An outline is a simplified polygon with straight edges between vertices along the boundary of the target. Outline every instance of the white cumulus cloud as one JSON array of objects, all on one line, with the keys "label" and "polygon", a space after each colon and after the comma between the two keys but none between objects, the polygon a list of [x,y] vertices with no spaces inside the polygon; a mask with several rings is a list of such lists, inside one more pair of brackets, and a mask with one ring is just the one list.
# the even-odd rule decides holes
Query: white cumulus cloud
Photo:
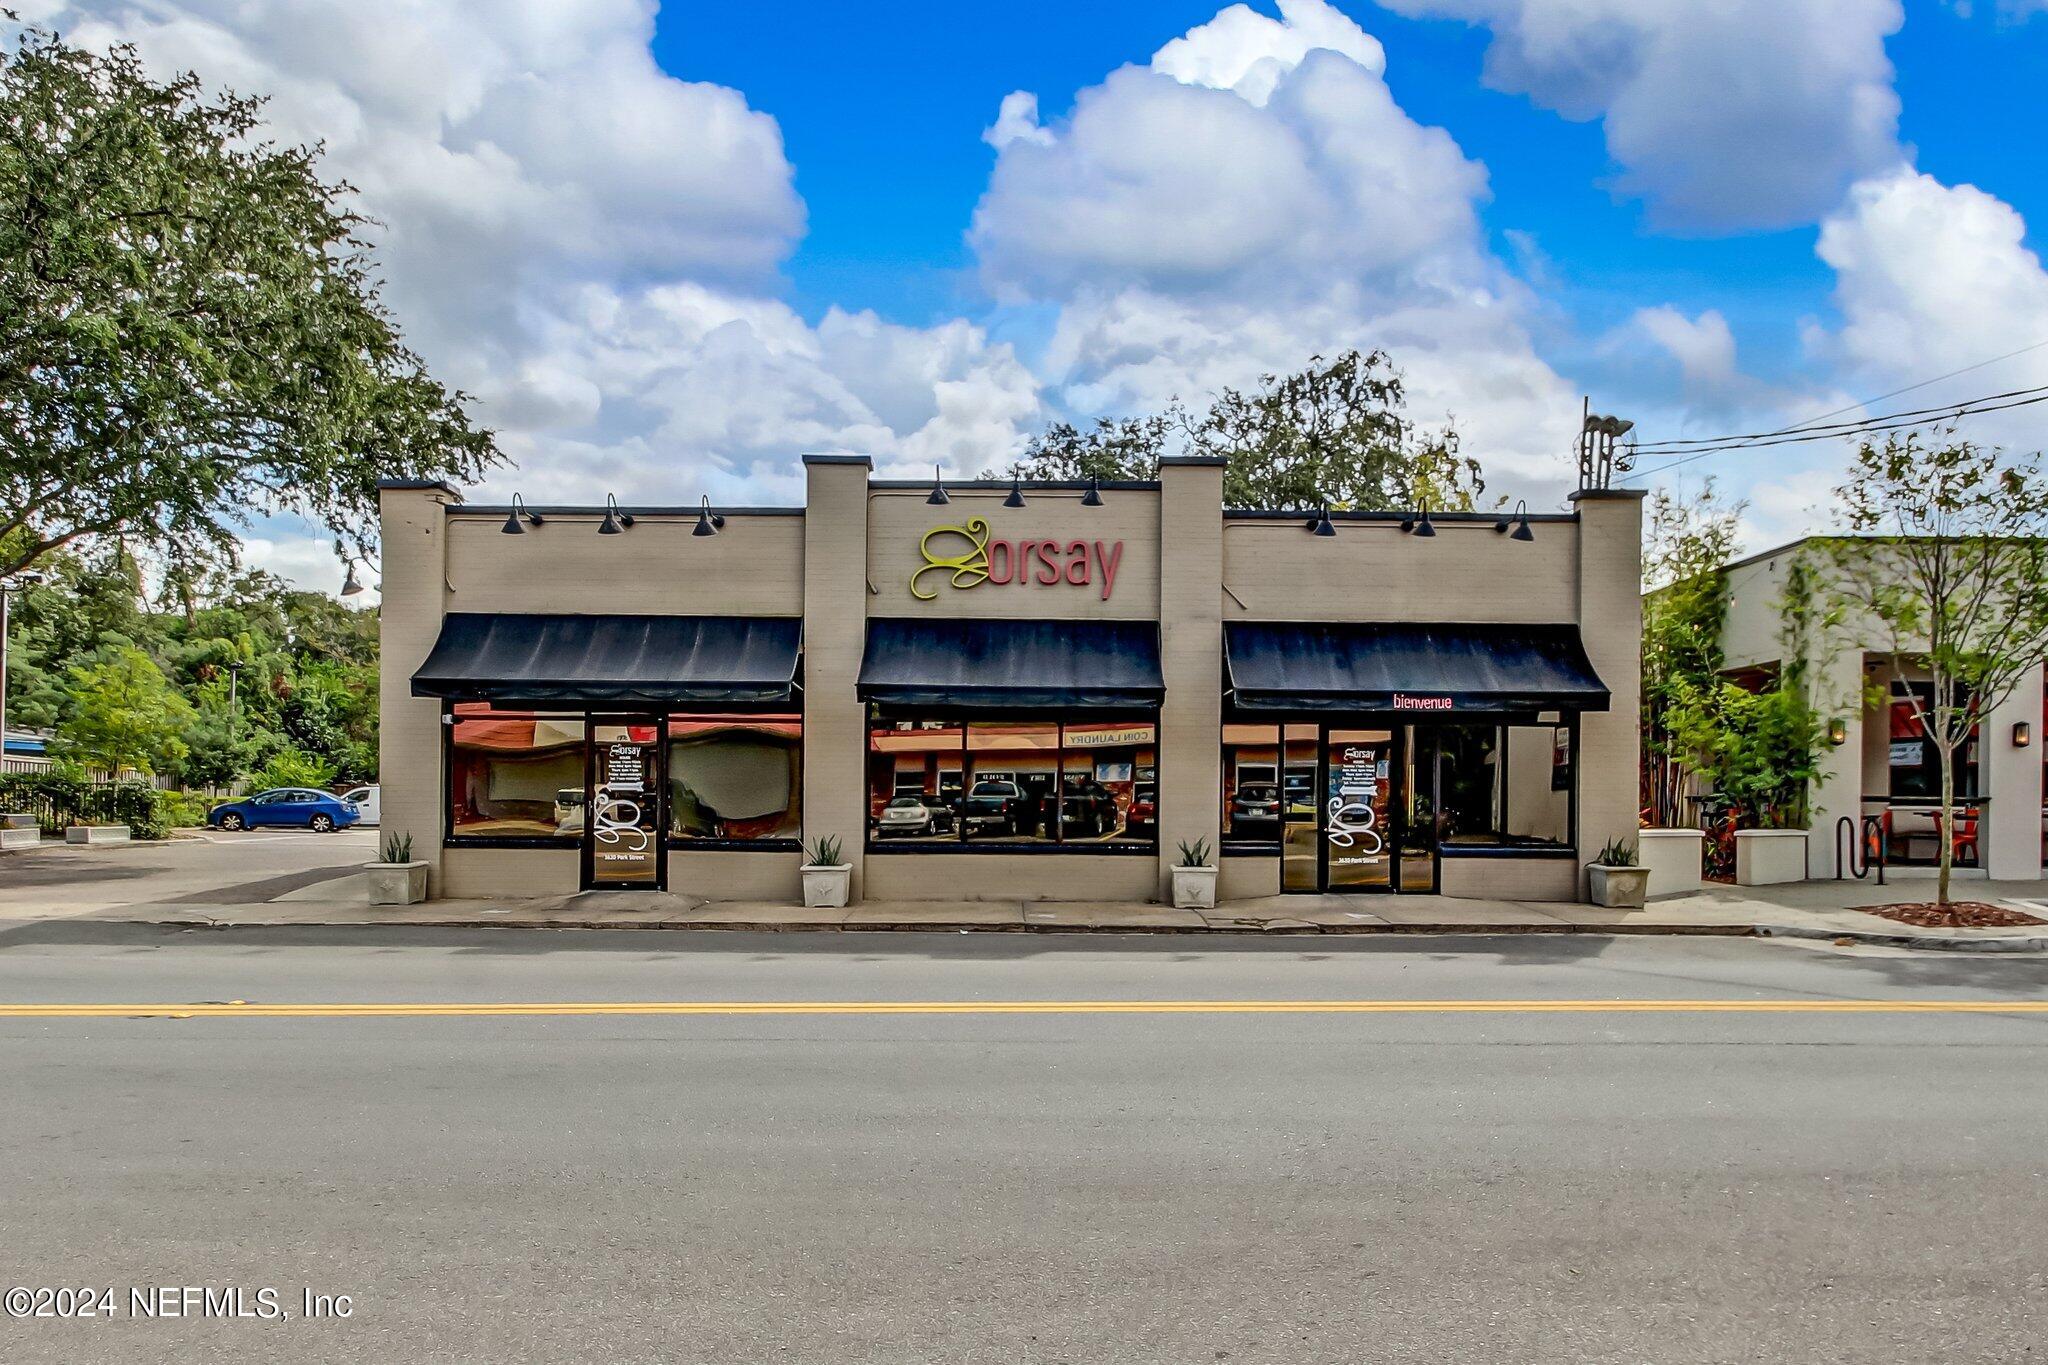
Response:
[{"label": "white cumulus cloud", "polygon": [[1609,153],[1622,170],[1618,188],[1646,199],[1654,221],[1670,227],[1711,232],[1810,223],[1837,203],[1848,184],[1895,161],[1899,104],[1883,42],[1904,20],[1900,0],[1380,0],[1402,15],[1458,18],[1490,29],[1486,80],[1574,120],[1601,119]]}]

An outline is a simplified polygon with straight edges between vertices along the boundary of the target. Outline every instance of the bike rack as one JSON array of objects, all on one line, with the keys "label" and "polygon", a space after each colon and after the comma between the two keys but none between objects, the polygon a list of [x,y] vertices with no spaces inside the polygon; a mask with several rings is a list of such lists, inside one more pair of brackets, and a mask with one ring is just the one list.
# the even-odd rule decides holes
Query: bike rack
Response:
[{"label": "bike rack", "polygon": [[1861,881],[1870,871],[1870,852],[1874,843],[1877,854],[1877,885],[1885,885],[1885,868],[1888,861],[1888,839],[1881,816],[1864,815],[1859,822],[1853,817],[1845,815],[1838,819],[1835,833],[1836,881],[1844,878],[1844,836],[1847,835],[1847,867],[1850,875]]}]

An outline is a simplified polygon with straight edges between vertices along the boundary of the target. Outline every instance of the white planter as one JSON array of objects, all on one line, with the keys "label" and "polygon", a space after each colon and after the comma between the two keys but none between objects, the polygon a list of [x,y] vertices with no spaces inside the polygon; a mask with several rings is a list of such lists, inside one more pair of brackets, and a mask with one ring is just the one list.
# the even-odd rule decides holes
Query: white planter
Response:
[{"label": "white planter", "polygon": [[371,863],[364,866],[368,887],[368,902],[372,905],[407,905],[423,902],[427,897],[429,864],[423,860],[400,863]]},{"label": "white planter", "polygon": [[1171,870],[1172,903],[1177,909],[1206,909],[1215,907],[1218,870],[1215,866],[1175,866]]},{"label": "white planter", "polygon": [[1641,830],[1638,837],[1639,858],[1641,866],[1649,871],[1647,895],[1652,898],[1668,895],[1685,894],[1699,891],[1703,884],[1703,832],[1696,829],[1654,828]]},{"label": "white planter", "polygon": [[801,868],[803,903],[806,908],[839,908],[849,905],[852,868],[850,864],[824,865],[805,864]]},{"label": "white planter", "polygon": [[68,844],[95,845],[131,842],[131,830],[126,824],[114,825],[75,825],[65,829],[65,840]]},{"label": "white planter", "polygon": [[1645,903],[1651,872],[1647,867],[1615,866],[1595,863],[1588,865],[1591,899],[1594,904],[1610,908],[1641,908]]},{"label": "white planter", "polygon": [[1734,833],[1736,849],[1736,883],[1745,886],[1772,885],[1804,881],[1807,877],[1807,832],[1802,830],[1741,830]]},{"label": "white planter", "polygon": [[38,847],[40,842],[40,830],[33,823],[25,827],[5,826],[0,828],[0,850],[32,849]]}]

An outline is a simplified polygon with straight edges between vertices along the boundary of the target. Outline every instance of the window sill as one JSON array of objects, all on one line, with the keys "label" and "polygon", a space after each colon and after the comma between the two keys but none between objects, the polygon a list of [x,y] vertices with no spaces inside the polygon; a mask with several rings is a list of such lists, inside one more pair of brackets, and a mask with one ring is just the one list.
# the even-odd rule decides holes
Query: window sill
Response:
[{"label": "window sill", "polygon": [[1139,856],[1156,857],[1159,852],[1157,843],[1039,843],[1035,844],[990,842],[926,841],[906,840],[871,841],[864,848],[869,856],[884,856],[896,853],[982,855],[1020,854],[1033,856],[1096,855],[1120,857]]},{"label": "window sill", "polygon": [[449,835],[441,841],[445,848],[545,848],[572,851],[577,849],[580,841],[573,837],[516,835],[497,836]]},{"label": "window sill", "polygon": [[802,852],[800,840],[781,838],[747,840],[698,838],[692,839],[680,839],[670,838],[665,846],[673,853],[695,851],[716,852]]},{"label": "window sill", "polygon": [[1578,855],[1576,848],[1561,846],[1468,845],[1438,846],[1438,857],[1449,859],[1474,858],[1576,859]]}]

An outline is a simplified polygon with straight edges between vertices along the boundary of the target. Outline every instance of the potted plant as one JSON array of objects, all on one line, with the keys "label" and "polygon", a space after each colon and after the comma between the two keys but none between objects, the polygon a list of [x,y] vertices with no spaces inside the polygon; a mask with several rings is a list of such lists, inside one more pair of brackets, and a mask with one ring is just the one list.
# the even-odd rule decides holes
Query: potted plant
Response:
[{"label": "potted plant", "polygon": [[422,902],[428,897],[428,863],[412,858],[413,836],[393,831],[384,835],[381,847],[381,860],[364,866],[368,881],[369,903],[373,905],[407,905]]},{"label": "potted plant", "polygon": [[806,849],[806,860],[801,869],[804,907],[809,908],[835,908],[848,906],[850,900],[851,866],[845,861],[840,840],[837,836],[822,836]]},{"label": "potted plant", "polygon": [[1217,868],[1210,863],[1210,847],[1206,839],[1199,839],[1192,845],[1182,840],[1178,846],[1180,862],[1171,869],[1172,903],[1177,909],[1212,909],[1216,904]]},{"label": "potted plant", "polygon": [[1607,841],[1589,868],[1591,897],[1595,904],[1611,908],[1639,908],[1645,905],[1650,869],[1640,866],[1635,841],[1614,838]]}]

